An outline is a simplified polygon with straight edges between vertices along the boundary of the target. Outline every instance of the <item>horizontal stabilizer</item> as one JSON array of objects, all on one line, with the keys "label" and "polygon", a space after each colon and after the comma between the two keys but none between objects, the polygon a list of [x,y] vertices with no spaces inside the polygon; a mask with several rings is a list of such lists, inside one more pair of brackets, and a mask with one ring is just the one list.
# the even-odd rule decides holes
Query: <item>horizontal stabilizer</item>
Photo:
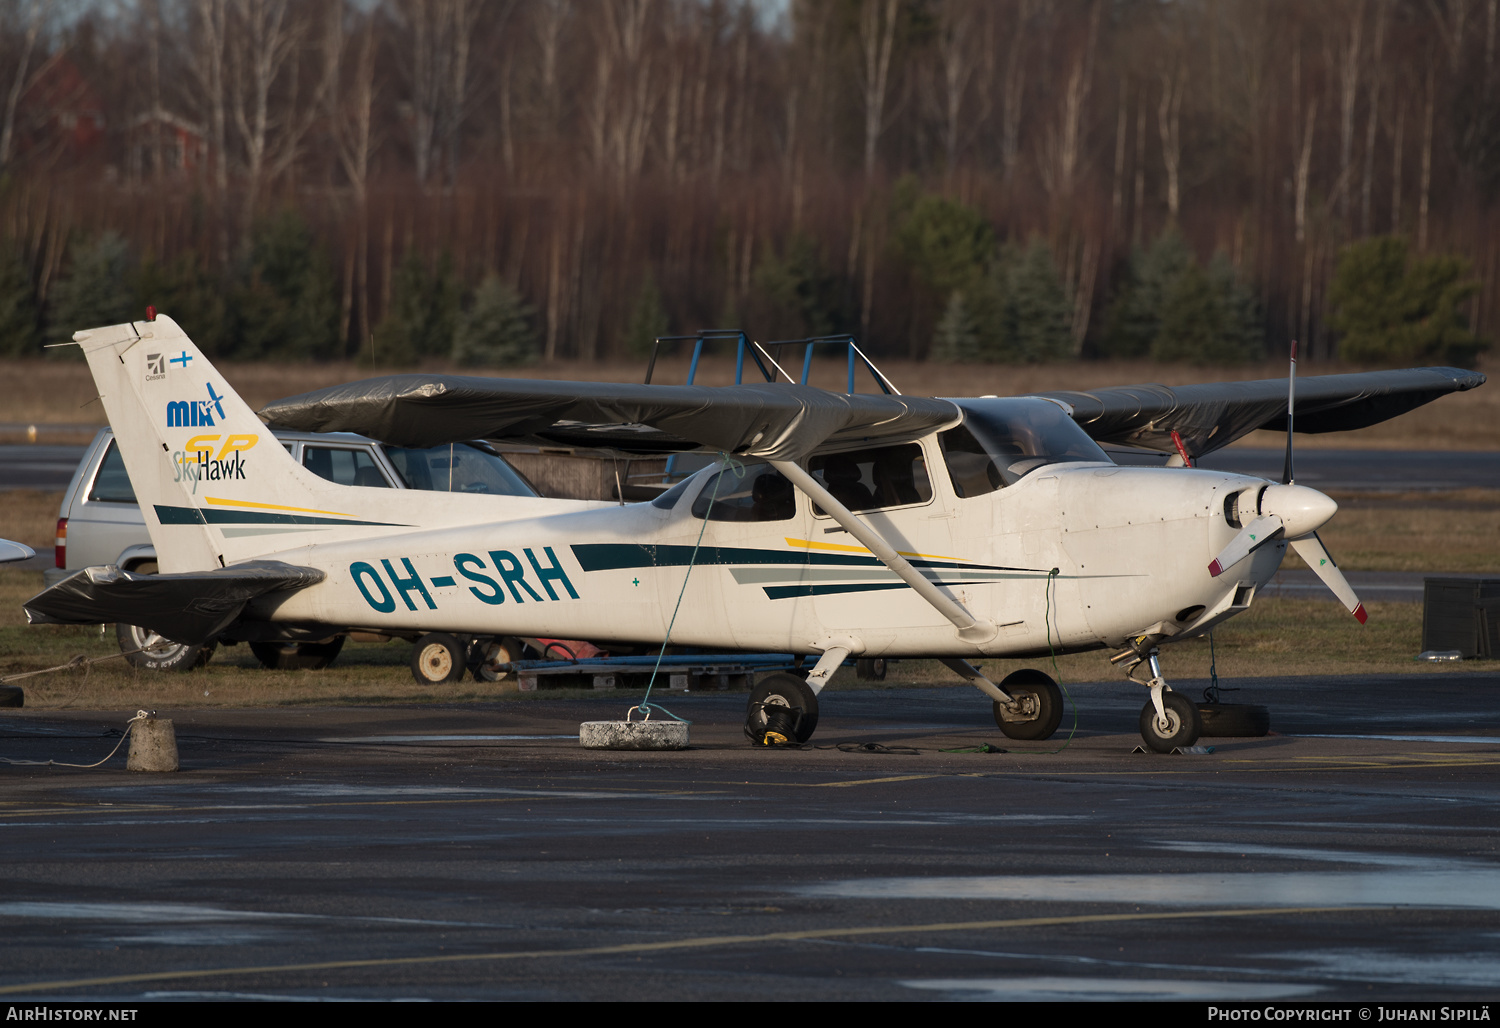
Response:
[{"label": "horizontal stabilizer", "polygon": [[87,567],[29,599],[24,606],[30,623],[79,624],[124,623],[146,628],[176,642],[195,646],[213,638],[238,618],[249,601],[272,592],[298,590],[321,582],[326,575],[320,570],[263,559],[201,572],[144,575],[123,571],[114,565]]}]

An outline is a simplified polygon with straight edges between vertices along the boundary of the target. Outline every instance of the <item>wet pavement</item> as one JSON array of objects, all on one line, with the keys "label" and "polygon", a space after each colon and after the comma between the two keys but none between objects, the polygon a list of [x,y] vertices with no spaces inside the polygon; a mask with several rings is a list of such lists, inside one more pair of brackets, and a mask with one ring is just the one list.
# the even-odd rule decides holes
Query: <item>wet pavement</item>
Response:
[{"label": "wet pavement", "polygon": [[[575,741],[579,721],[622,716],[633,695],[453,706],[174,711],[182,772],[128,774],[121,755],[101,770],[9,765],[0,817],[7,890],[0,898],[1,994],[26,1000],[96,998],[866,999],[1476,1000],[1500,994],[1500,668],[1476,664],[1459,671],[1405,676],[1247,681],[1233,699],[1270,707],[1273,736],[1203,741],[1213,752],[1167,756],[1132,753],[1143,692],[1117,683],[1069,685],[1079,711],[1049,743],[1013,743],[995,730],[986,700],[966,687],[827,691],[818,735],[804,750],[753,750],[740,733],[744,693],[675,694],[661,701],[692,722],[693,750],[674,753],[583,752]],[[104,757],[132,709],[107,712],[8,710],[0,720],[0,756],[88,763]]]}]

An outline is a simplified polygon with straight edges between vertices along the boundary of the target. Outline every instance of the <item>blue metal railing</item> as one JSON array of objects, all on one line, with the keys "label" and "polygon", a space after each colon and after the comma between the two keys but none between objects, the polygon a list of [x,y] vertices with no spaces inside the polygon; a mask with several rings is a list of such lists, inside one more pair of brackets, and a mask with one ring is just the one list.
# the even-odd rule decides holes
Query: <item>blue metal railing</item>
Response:
[{"label": "blue metal railing", "polygon": [[694,344],[686,385],[694,384],[706,342],[731,339],[736,341],[735,385],[743,383],[746,355],[750,356],[766,382],[774,382],[780,376],[790,383],[793,378],[778,361],[773,353],[788,347],[804,346],[803,365],[799,384],[808,385],[811,373],[813,355],[817,347],[843,345],[847,355],[847,394],[855,393],[856,370],[862,363],[880,390],[887,395],[900,395],[899,391],[859,347],[851,334],[774,341],[763,344],[750,340],[742,330],[708,330],[692,335],[656,337],[645,377],[646,384],[651,383],[657,358],[663,345],[691,340]]}]

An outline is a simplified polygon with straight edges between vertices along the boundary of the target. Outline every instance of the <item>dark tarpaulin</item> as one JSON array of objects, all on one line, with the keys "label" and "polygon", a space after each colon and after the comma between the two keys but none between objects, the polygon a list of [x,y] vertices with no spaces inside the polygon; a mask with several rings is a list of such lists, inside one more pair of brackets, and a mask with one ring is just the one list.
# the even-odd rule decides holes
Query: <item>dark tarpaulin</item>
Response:
[{"label": "dark tarpaulin", "polygon": [[[629,450],[701,448],[770,459],[798,460],[824,445],[863,441],[902,442],[917,439],[959,421],[957,406],[945,400],[888,395],[840,394],[787,383],[761,383],[724,387],[622,384],[409,374],[350,383],[275,401],[259,412],[273,426],[295,430],[356,432],[394,445],[424,447],[476,438],[568,440]],[[645,425],[657,432],[594,431],[595,426]]]},{"label": "dark tarpaulin", "polygon": [[299,590],[324,580],[323,571],[265,559],[201,572],[145,575],[124,571],[113,565],[85,568],[29,599],[23,606],[31,623],[94,624],[117,622],[146,628],[180,644],[197,645],[217,636],[240,615],[249,601],[270,592]]},{"label": "dark tarpaulin", "polygon": [[[1167,387],[1156,383],[1083,391],[1053,391],[1034,394],[1070,404],[1073,418],[1096,441],[1174,452],[1171,431],[1178,431],[1189,454],[1196,458],[1220,448],[1257,429],[1286,430],[1287,382],[1286,378]],[[1485,382],[1484,374],[1455,368],[1424,368],[1297,378],[1294,430],[1315,433],[1359,429],[1398,416],[1448,393],[1469,390]]]}]

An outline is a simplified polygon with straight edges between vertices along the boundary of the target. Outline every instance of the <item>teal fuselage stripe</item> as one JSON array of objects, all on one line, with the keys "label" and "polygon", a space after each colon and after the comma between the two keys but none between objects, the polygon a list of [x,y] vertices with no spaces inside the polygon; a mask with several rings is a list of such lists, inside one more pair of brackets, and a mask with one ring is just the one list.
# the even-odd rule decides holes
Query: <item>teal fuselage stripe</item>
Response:
[{"label": "teal fuselage stripe", "polygon": [[225,510],[153,505],[160,525],[341,525],[395,527],[409,527],[395,523],[372,522],[275,512]]},{"label": "teal fuselage stripe", "polygon": [[[893,590],[911,588],[906,582],[900,580],[891,582],[834,584],[804,584],[764,587],[767,598],[773,600],[801,597],[811,597],[846,593]],[[932,580],[934,585],[951,588],[965,585],[996,584],[992,582],[946,582],[940,579]]]},{"label": "teal fuselage stripe", "polygon": [[[698,565],[737,565],[772,564],[796,567],[810,565],[864,567],[884,566],[874,555],[752,548],[705,546],[698,549],[696,560],[692,545],[610,544],[575,544],[570,547],[584,572]],[[910,559],[912,566],[936,569],[1035,572],[1034,569]]]}]

